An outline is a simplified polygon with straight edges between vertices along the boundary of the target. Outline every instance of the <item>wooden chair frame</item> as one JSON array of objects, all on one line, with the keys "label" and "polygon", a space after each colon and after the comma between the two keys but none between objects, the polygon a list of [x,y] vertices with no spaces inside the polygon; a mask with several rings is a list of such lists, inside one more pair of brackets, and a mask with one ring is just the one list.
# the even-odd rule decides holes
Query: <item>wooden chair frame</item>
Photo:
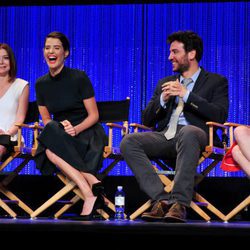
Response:
[{"label": "wooden chair frame", "polygon": [[[123,159],[121,155],[119,147],[115,147],[113,143],[114,140],[113,135],[113,129],[119,129],[124,136],[128,131],[128,118],[129,112],[130,98],[126,98],[126,100],[118,101],[113,101],[97,102],[99,113],[99,117],[100,122],[105,124],[108,128],[108,145],[104,147],[103,155],[104,159],[110,159],[114,160],[97,176],[101,179],[107,176],[109,172],[113,169],[116,164]],[[48,200],[39,207],[31,214],[31,218],[35,218],[39,215],[49,207],[71,191],[75,192],[75,196],[69,201],[58,211],[54,214],[54,218],[58,218],[77,202],[82,199],[85,200],[75,183],[67,178],[61,173],[57,173],[57,176],[64,184],[63,188],[61,189],[54,195]],[[115,212],[115,206],[109,199],[105,197],[105,202],[108,208]],[[96,211],[105,219],[109,219],[109,216],[104,210],[100,209]],[[113,112],[121,109],[125,109],[125,113],[118,114]],[[108,107],[113,106],[113,110]],[[123,124],[118,124],[117,122],[121,122]],[[123,112],[123,110],[120,111]]]},{"label": "wooden chair frame", "polygon": [[[227,135],[227,128],[225,125],[214,122],[208,122],[206,123],[209,127],[209,144],[206,146],[205,151],[203,151],[198,163],[198,166],[207,159],[211,159],[212,161],[200,174],[198,178],[196,178],[195,185],[198,185],[215,167],[222,159],[227,149],[227,146],[224,142],[224,147],[222,148],[214,146],[213,142],[214,130],[215,127],[222,129],[223,134]],[[190,207],[206,221],[210,221],[211,217],[200,207],[205,207],[222,220],[224,221],[226,220],[226,216],[210,202],[203,197],[203,196],[198,193],[194,191],[193,199],[191,202]],[[161,180],[165,186],[165,192],[171,192],[173,185],[173,181],[171,181],[167,175],[173,171],[166,170],[161,171],[156,168],[155,169],[158,174]],[[145,203],[133,213],[130,215],[130,219],[133,220],[135,219],[149,208],[152,204],[152,200],[149,200]],[[134,132],[138,132],[139,129],[148,131],[152,129],[145,126],[133,123],[129,125],[134,128]],[[154,160],[161,168],[163,164],[159,161]]]},{"label": "wooden chair frame", "polygon": [[[123,161],[123,158],[120,151],[120,147],[114,145],[114,129],[118,129],[121,133],[122,137],[127,134],[129,133],[128,119],[129,119],[130,98],[128,97],[124,100],[120,101],[102,102],[98,102],[98,108],[101,115],[100,116],[100,122],[106,124],[104,125],[108,127],[108,144],[104,149],[104,153],[103,155],[104,159],[109,159],[113,161],[103,170],[103,171],[99,173],[99,177],[102,179],[106,177],[109,173],[115,166],[118,162]],[[114,109],[120,110],[120,115],[115,114],[111,114],[107,116],[105,114],[109,108],[109,103],[114,104]]]},{"label": "wooden chair frame", "polygon": [[[231,219],[237,214],[249,205],[250,205],[250,195],[249,195],[234,208],[225,216],[225,221],[229,221]],[[230,146],[232,146],[234,141],[234,129],[239,126],[243,126],[250,127],[250,126],[245,125],[236,123],[227,122],[223,124],[228,127],[229,132]]]},{"label": "wooden chair frame", "polygon": [[[0,173],[7,167],[9,163],[16,159],[22,159],[22,162],[9,174],[1,180],[0,185],[0,192],[6,196],[9,199],[7,200],[0,199],[0,205],[11,217],[16,218],[17,216],[16,212],[14,212],[8,204],[12,204],[12,203],[16,204],[23,210],[30,215],[33,211],[29,206],[22,201],[19,197],[9,190],[8,186],[13,180],[27,164],[31,160],[32,160],[38,145],[36,139],[38,135],[39,126],[37,121],[33,125],[21,124],[15,124],[18,128],[18,133],[17,144],[9,156],[5,161],[1,163],[0,168]],[[38,120],[38,112],[36,102],[30,102],[25,122],[30,123]],[[25,146],[22,142],[22,133],[24,128],[27,128],[33,130],[33,145],[30,147]]]},{"label": "wooden chair frame", "polygon": [[[64,184],[63,188],[62,188],[55,194],[49,199],[40,206],[30,215],[33,220],[35,218],[63,197],[70,192],[72,191],[76,194],[68,201],[62,201],[65,205],[59,210],[54,214],[54,218],[58,218],[65,212],[80,200],[84,200],[84,198],[81,193],[79,189],[74,182],[65,177],[61,172],[60,172],[56,174],[57,176]],[[97,211],[104,219],[108,219],[109,215],[103,210],[102,209],[98,209]],[[105,198],[105,202],[110,209],[114,210],[114,208],[109,200]]]}]

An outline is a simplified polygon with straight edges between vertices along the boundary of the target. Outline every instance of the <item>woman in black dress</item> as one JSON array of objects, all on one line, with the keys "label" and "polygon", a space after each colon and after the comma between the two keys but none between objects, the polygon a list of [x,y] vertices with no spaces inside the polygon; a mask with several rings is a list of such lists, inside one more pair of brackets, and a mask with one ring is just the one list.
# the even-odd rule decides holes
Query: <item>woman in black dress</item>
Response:
[{"label": "woman in black dress", "polygon": [[64,64],[65,59],[70,55],[69,42],[66,36],[59,32],[53,32],[48,34],[45,40],[44,57],[49,68],[49,73],[39,78],[36,83],[36,94],[39,111],[45,126],[38,139],[39,145],[35,158],[38,167],[42,174],[53,174],[58,168],[70,179],[76,183],[82,193],[84,200],[84,204],[80,216],[81,220],[91,220],[95,209],[100,208],[103,204],[103,199],[102,194],[98,195],[98,191],[103,190],[100,181],[96,178],[96,174],[102,166],[103,154],[103,149],[106,143],[107,138],[102,126],[98,123],[99,115],[92,85],[87,75],[82,71],[66,67]]}]

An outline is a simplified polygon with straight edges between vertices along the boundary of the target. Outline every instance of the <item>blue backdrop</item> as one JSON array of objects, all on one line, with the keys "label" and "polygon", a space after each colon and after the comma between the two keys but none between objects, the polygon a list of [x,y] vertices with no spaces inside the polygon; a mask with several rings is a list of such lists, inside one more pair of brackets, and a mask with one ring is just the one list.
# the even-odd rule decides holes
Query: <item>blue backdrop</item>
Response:
[{"label": "blue backdrop", "polygon": [[[30,99],[35,100],[34,84],[36,79],[47,72],[47,66],[43,59],[42,50],[45,36],[52,31],[57,30],[66,34],[71,41],[71,55],[66,64],[71,67],[82,69],[88,74],[94,86],[97,100],[116,100],[125,99],[128,95],[131,99],[130,122],[141,122],[141,111],[149,100],[157,81],[164,76],[172,74],[171,65],[167,60],[169,48],[166,43],[167,36],[174,31],[190,29],[200,34],[204,41],[204,56],[200,64],[207,70],[225,75],[229,79],[230,103],[230,109],[228,121],[250,124],[250,78],[249,74],[250,40],[249,26],[250,2],[233,2],[211,3],[186,3],[103,5],[41,6],[18,6],[0,7],[0,42],[6,42],[12,47],[15,53],[18,65],[18,77],[24,78],[30,82],[31,95]],[[115,175],[132,175],[125,163],[121,163],[110,174]],[[209,176],[245,176],[240,172],[229,174],[217,168]],[[34,163],[30,163],[22,173],[27,174],[37,174]],[[30,141],[29,134],[26,141]]]}]

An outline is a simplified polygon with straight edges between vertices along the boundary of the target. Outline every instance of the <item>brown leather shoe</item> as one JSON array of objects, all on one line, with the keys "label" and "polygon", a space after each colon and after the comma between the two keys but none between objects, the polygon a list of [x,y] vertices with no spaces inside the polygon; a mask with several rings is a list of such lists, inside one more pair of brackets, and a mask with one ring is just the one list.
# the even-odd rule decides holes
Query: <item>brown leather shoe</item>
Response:
[{"label": "brown leather shoe", "polygon": [[169,207],[166,202],[162,201],[157,201],[153,206],[150,212],[144,212],[141,217],[143,220],[148,221],[159,221],[163,220],[164,216],[168,210]]},{"label": "brown leather shoe", "polygon": [[177,222],[182,223],[186,222],[186,208],[185,206],[178,203],[173,203],[169,210],[164,217],[164,221],[166,222],[179,223]]}]

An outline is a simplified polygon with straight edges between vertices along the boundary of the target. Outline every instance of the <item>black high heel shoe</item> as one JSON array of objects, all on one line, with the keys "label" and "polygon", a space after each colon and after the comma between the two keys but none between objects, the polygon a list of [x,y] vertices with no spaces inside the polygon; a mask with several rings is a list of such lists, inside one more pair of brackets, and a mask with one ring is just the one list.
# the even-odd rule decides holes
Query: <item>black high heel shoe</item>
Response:
[{"label": "black high heel shoe", "polygon": [[104,206],[104,207],[107,206],[107,197],[105,192],[104,187],[102,183],[103,182],[99,182],[92,185],[92,192],[94,195],[95,196],[101,196],[103,200]]},{"label": "black high heel shoe", "polygon": [[87,215],[82,215],[71,217],[70,218],[71,220],[84,221],[89,221],[93,220],[93,218],[94,214],[97,209],[102,209],[106,206],[104,198],[105,196],[104,187],[101,182],[99,182],[92,185],[92,194],[93,192],[94,196],[97,196],[97,198],[93,206],[91,213]]},{"label": "black high heel shoe", "polygon": [[89,221],[93,220],[94,214],[97,209],[101,209],[104,208],[105,204],[104,199],[102,196],[103,195],[99,195],[96,200],[94,204],[91,212],[89,213],[91,214],[85,215],[80,215],[69,218],[72,220],[81,221]]},{"label": "black high heel shoe", "polygon": [[94,195],[94,196],[98,196],[101,195],[105,196],[105,193],[103,184],[100,182],[93,184],[92,187],[92,191]]}]

